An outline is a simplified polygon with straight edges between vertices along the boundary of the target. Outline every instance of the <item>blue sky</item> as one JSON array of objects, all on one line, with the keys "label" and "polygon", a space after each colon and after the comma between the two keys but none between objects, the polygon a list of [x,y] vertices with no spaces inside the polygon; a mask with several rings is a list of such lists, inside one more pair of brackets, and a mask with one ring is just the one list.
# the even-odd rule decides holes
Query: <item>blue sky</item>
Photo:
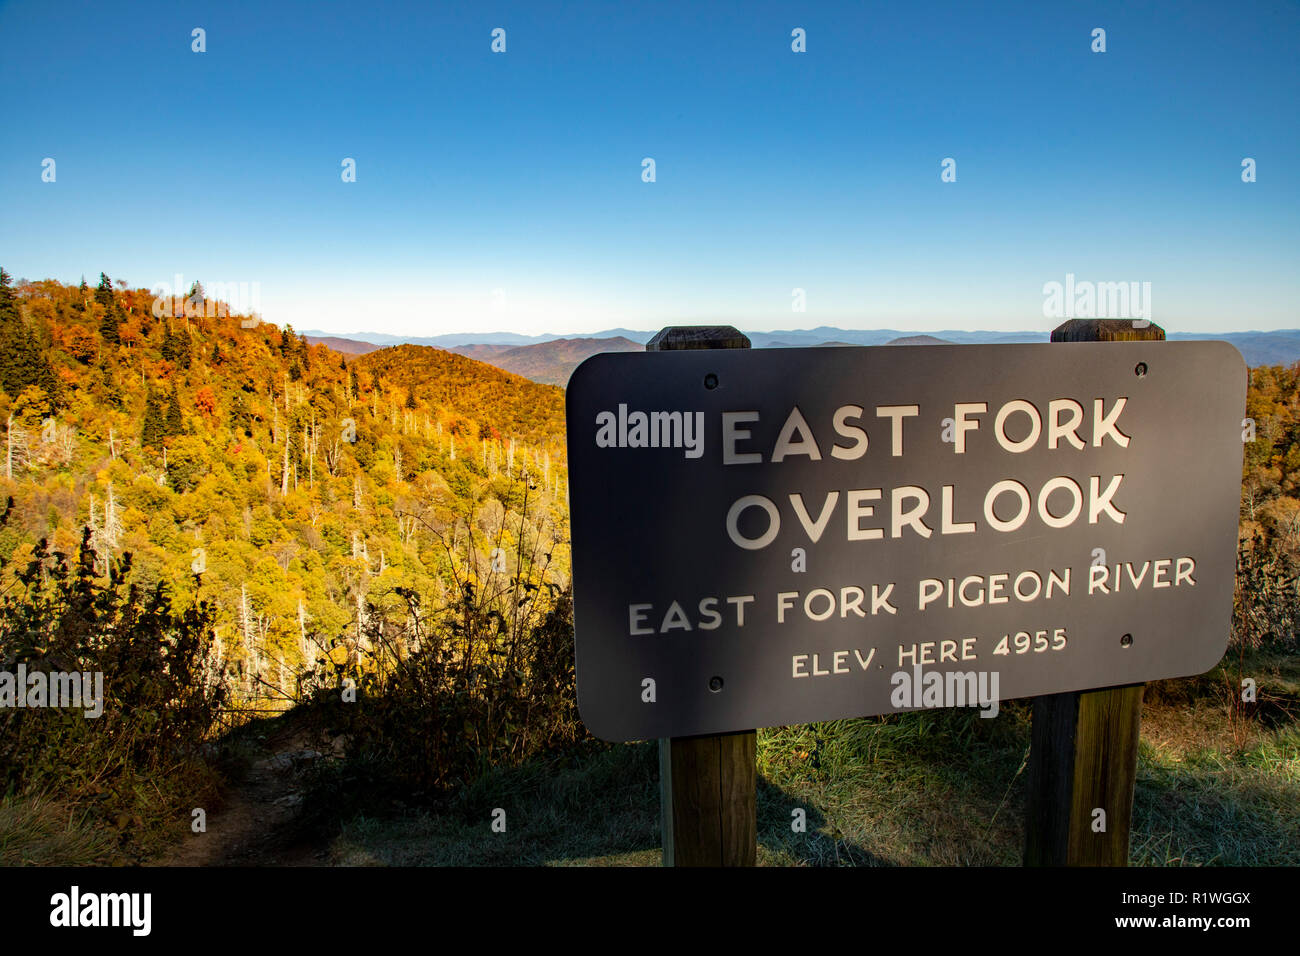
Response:
[{"label": "blue sky", "polygon": [[[746,328],[1051,329],[1042,286],[1056,280],[1151,282],[1151,318],[1173,332],[1300,327],[1300,57],[1300,5],[1294,2],[969,4],[271,3],[56,4],[18,0],[0,5],[0,84],[7,108],[0,143],[0,264],[17,277],[95,280],[101,269],[138,287],[193,280],[256,283],[265,320],[330,331],[562,333],[725,321]],[[1256,160],[1257,182],[1241,182],[1242,158]],[[493,28],[506,29],[506,53],[491,53]],[[806,30],[807,53],[791,52],[793,28]],[[941,182],[941,160],[956,159],[956,182]],[[191,52],[193,28],[206,30],[206,53]],[[356,160],[356,183],[341,181],[341,161]],[[1106,53],[1091,52],[1095,27],[1106,29]],[[655,159],[656,182],[642,182],[642,158]],[[41,182],[44,158],[55,159],[56,182]],[[806,312],[794,312],[794,288],[805,290]]]}]

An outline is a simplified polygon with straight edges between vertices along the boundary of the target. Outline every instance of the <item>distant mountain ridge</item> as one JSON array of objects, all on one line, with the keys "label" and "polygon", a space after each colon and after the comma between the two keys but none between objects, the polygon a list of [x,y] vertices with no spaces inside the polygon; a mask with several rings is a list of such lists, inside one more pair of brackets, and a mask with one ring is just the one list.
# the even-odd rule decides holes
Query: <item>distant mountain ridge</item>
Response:
[{"label": "distant mountain ridge", "polygon": [[492,365],[542,384],[565,386],[574,369],[587,358],[597,353],[639,351],[645,349],[642,344],[621,336],[605,338],[586,338],[558,339],[547,342],[515,347],[498,344],[481,344],[452,347],[448,350]]},{"label": "distant mountain ridge", "polygon": [[949,341],[929,335],[921,334],[922,335],[907,336],[892,340],[886,345],[921,345],[952,344]]},{"label": "distant mountain ridge", "polygon": [[320,344],[343,354],[348,357],[354,357],[374,351],[382,347],[369,342],[329,336],[303,335],[304,339],[313,345]]},{"label": "distant mountain ridge", "polygon": [[[360,332],[338,337],[316,331],[303,333],[311,340],[350,342],[356,355],[365,344],[380,346],[406,343],[428,345],[453,350],[501,367],[501,355],[559,341],[597,343],[620,339],[643,346],[657,331],[641,331],[617,328],[580,336],[547,334],[530,336],[513,333],[457,333],[424,338]],[[838,345],[875,346],[920,339],[956,344],[989,344],[1047,342],[1051,338],[1048,331],[980,331],[944,330],[922,333],[891,329],[851,330],[824,326],[811,329],[746,333],[756,348]],[[1169,332],[1170,340],[1223,340],[1237,347],[1249,366],[1290,365],[1300,360],[1300,329],[1207,333]],[[521,354],[511,359],[515,367],[506,369],[532,378],[528,372],[518,370],[526,366],[548,377],[534,380],[562,384],[560,376],[563,363],[542,361],[543,352]],[[620,346],[600,350],[627,351],[627,346]]]},{"label": "distant mountain ridge", "polygon": [[513,347],[540,344],[561,340],[572,340],[584,338],[609,338],[624,337],[644,345],[658,330],[640,331],[621,328],[616,328],[593,333],[541,334],[533,336],[508,332],[450,333],[426,337],[369,332],[333,333],[316,330],[308,330],[300,334],[310,338],[322,338],[333,337],[348,341],[368,343],[382,347],[391,345],[410,344],[433,346],[450,350],[457,347],[475,345],[491,345]]}]

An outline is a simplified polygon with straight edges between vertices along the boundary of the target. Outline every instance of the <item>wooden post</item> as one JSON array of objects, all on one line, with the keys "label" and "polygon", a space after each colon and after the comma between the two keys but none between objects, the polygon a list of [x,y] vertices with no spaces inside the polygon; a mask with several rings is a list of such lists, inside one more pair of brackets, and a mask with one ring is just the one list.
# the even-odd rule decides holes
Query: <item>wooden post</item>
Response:
[{"label": "wooden post", "polygon": [[[756,735],[753,729],[728,734],[659,739],[663,854],[663,866],[753,866],[756,861],[757,832],[756,813]],[[646,346],[647,351],[690,349],[750,348],[750,339],[731,326],[713,327],[670,327],[661,330]]]},{"label": "wooden post", "polygon": [[[1029,766],[1024,861],[1025,866],[1126,866],[1128,862],[1131,816],[1135,784],[1143,684],[1051,695],[1034,698]],[[1166,333],[1153,323],[1137,328],[1132,320],[1108,319],[1072,319],[1052,331],[1052,342],[1164,341]],[[1095,810],[1105,812],[1105,830],[1094,831]]]}]

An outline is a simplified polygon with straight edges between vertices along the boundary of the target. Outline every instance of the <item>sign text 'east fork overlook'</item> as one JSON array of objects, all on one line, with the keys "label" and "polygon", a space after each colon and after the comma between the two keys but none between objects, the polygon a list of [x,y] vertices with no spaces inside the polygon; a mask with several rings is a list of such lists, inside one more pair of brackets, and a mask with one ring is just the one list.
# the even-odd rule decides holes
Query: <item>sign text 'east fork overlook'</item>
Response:
[{"label": "sign text 'east fork overlook'", "polygon": [[1233,347],[1217,342],[1133,343],[690,351],[597,355],[574,372],[568,395],[578,694],[582,717],[593,734],[613,740],[677,737],[891,712],[892,674],[914,670],[994,673],[1000,700],[1203,673],[1221,657],[1228,638],[1235,564],[1246,368]]}]

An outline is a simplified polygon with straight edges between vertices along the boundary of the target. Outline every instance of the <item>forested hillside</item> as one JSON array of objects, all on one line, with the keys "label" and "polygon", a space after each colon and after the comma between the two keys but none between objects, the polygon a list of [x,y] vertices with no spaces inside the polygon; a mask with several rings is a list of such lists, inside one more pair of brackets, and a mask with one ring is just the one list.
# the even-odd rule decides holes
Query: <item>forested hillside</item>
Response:
[{"label": "forested hillside", "polygon": [[1260,530],[1291,545],[1300,545],[1300,455],[1300,364],[1288,367],[1269,366],[1252,368],[1247,402],[1248,430],[1245,436],[1245,471],[1243,483],[1242,533]]},{"label": "forested hillside", "polygon": [[11,586],[44,538],[52,550],[74,556],[86,528],[101,572],[122,553],[132,553],[131,576],[143,586],[166,581],[175,607],[189,606],[196,596],[215,606],[216,664],[235,678],[237,696],[271,698],[290,692],[303,664],[325,652],[356,660],[364,624],[415,595],[432,608],[465,576],[457,566],[471,561],[486,572],[512,576],[524,550],[546,552],[549,581],[567,584],[567,549],[552,546],[567,537],[563,393],[440,349],[403,345],[351,359],[252,317],[229,315],[196,284],[187,299],[156,308],[154,294],[101,276],[97,287],[43,281],[14,284],[6,273],[0,293],[0,422],[4,426],[0,503],[12,496],[13,511],[0,533],[0,588]]}]

